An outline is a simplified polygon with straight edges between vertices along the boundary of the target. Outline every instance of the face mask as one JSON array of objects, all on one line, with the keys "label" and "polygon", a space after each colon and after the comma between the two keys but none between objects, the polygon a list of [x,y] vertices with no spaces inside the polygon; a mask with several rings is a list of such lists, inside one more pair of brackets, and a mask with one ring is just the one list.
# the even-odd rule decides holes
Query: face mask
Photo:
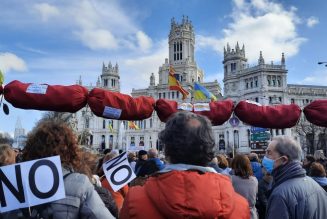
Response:
[{"label": "face mask", "polygon": [[274,167],[275,160],[273,160],[264,156],[263,161],[262,159],[262,164],[265,168],[270,175]]}]

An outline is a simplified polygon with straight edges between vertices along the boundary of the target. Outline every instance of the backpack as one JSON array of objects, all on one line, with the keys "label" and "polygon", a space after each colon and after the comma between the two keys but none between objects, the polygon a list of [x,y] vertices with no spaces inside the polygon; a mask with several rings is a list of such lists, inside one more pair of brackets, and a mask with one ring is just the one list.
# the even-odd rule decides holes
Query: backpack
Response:
[{"label": "backpack", "polygon": [[[49,207],[51,203],[52,202],[48,203],[47,203],[34,206],[27,208],[21,209],[23,214],[23,218],[30,219],[51,219],[53,218],[53,214],[52,209]],[[65,180],[68,176],[72,174],[74,172],[69,172],[63,176],[63,180]]]}]

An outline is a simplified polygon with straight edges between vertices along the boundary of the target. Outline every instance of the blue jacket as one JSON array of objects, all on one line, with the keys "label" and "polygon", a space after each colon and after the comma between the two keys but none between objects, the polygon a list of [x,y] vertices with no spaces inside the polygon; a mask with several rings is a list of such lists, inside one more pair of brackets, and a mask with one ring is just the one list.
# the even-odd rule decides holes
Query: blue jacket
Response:
[{"label": "blue jacket", "polygon": [[251,162],[251,165],[253,172],[254,175],[257,179],[259,181],[263,178],[263,174],[261,164],[258,162]]},{"label": "blue jacket", "polygon": [[302,168],[300,163],[291,162],[273,170],[272,175],[274,179],[272,186],[272,191],[268,200],[266,216],[267,219],[274,219],[281,218],[286,219],[290,218],[303,219],[327,219],[327,194],[312,178],[305,175],[305,170]]}]

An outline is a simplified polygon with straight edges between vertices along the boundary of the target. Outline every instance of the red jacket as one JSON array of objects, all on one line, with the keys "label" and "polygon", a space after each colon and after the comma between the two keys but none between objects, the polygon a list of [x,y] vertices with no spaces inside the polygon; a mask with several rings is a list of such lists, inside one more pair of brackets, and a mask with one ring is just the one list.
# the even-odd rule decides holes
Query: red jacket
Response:
[{"label": "red jacket", "polygon": [[152,218],[150,219],[172,218],[233,218],[237,219],[250,218],[250,210],[247,201],[234,191],[233,187],[229,178],[223,175],[215,173],[200,173],[196,171],[172,171],[167,173],[162,174],[149,178],[144,186],[131,187],[126,197],[120,213],[120,218]]},{"label": "red jacket", "polygon": [[106,188],[111,194],[114,199],[118,209],[119,210],[121,209],[123,204],[124,200],[125,197],[128,192],[129,188],[128,185],[126,185],[122,188],[116,192],[113,190],[108,181],[105,177],[103,180],[101,180],[102,187]]}]

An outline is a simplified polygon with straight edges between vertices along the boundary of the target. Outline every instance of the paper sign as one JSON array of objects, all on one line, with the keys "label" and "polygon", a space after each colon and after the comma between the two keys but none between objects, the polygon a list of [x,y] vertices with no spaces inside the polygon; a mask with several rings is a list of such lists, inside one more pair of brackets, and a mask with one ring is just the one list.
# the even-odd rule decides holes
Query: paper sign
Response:
[{"label": "paper sign", "polygon": [[194,106],[194,112],[203,111],[210,111],[210,108],[209,103],[195,103]]},{"label": "paper sign", "polygon": [[29,93],[43,94],[47,94],[46,93],[48,86],[49,85],[39,84],[30,84],[27,88],[26,92]]},{"label": "paper sign", "polygon": [[127,154],[128,153],[124,152],[123,153],[116,157],[108,161],[103,164],[103,170],[108,181],[112,188],[115,192],[119,190],[121,188],[126,185],[136,177],[136,176],[129,163],[127,158]]},{"label": "paper sign", "polygon": [[0,168],[0,213],[16,209],[29,207],[54,201],[65,198],[65,190],[63,181],[61,164],[59,156],[46,158],[5,166]]},{"label": "paper sign", "polygon": [[193,105],[190,103],[179,103],[177,109],[181,110],[192,111],[193,109]]},{"label": "paper sign", "polygon": [[120,109],[115,108],[111,107],[105,106],[103,113],[103,116],[107,118],[115,119],[119,119],[121,115],[122,110]]}]

